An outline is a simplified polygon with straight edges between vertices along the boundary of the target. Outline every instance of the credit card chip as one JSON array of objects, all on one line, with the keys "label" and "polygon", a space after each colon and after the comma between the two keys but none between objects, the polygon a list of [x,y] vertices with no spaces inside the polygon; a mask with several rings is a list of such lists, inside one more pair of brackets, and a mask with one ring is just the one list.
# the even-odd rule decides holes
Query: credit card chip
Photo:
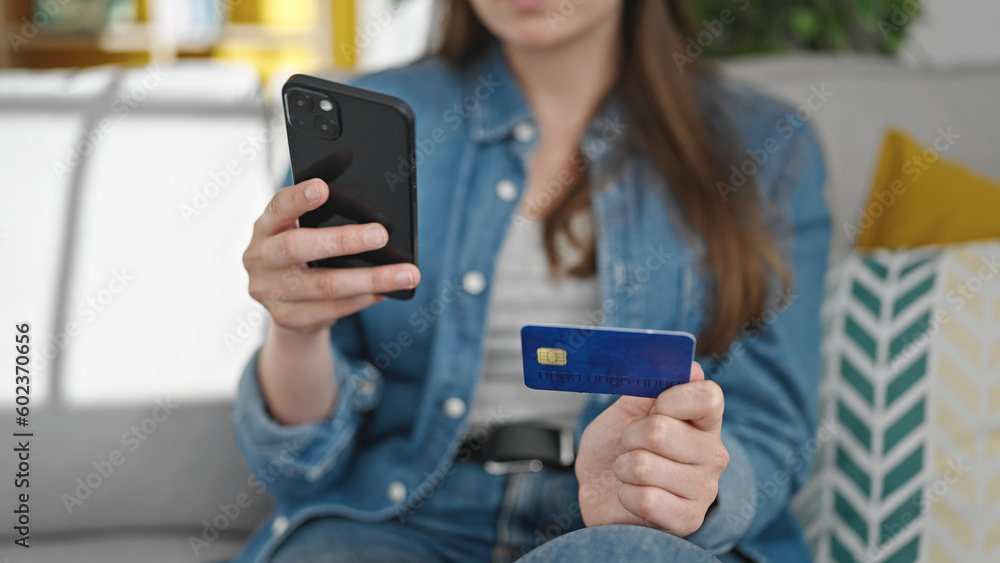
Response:
[{"label": "credit card chip", "polygon": [[543,365],[555,365],[562,366],[567,364],[567,352],[565,349],[540,347],[537,350],[537,361]]}]

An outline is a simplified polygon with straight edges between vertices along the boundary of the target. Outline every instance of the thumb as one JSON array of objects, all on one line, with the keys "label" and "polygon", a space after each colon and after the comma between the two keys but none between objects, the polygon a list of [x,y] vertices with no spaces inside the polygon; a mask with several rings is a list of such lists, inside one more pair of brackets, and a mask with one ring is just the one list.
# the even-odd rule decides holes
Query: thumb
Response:
[{"label": "thumb", "polygon": [[[649,415],[653,410],[657,400],[653,398],[626,396],[622,396],[605,411],[618,423],[623,427],[632,422],[643,418]],[[690,381],[701,381],[705,379],[705,375],[699,363],[693,361],[690,377]]]},{"label": "thumb", "polygon": [[705,375],[703,369],[698,362],[692,362],[692,367],[690,377],[690,381],[700,381],[705,380]]},{"label": "thumb", "polygon": [[311,179],[280,190],[274,195],[264,212],[255,228],[261,230],[264,234],[273,235],[296,226],[299,217],[306,212],[318,208],[326,201],[329,194],[329,186],[321,179]]},{"label": "thumb", "polygon": [[607,411],[611,411],[615,417],[621,422],[621,428],[632,422],[647,417],[652,411],[656,402],[656,398],[651,398],[627,396],[621,396],[615,403],[608,407]]}]

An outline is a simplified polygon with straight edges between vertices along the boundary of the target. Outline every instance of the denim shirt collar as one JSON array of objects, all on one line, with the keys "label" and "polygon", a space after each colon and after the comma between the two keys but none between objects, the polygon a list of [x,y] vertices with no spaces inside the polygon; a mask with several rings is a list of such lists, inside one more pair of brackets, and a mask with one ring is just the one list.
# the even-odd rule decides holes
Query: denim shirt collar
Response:
[{"label": "denim shirt collar", "polygon": [[488,143],[502,140],[511,135],[514,128],[518,123],[534,119],[532,111],[526,101],[520,86],[510,70],[499,45],[494,43],[477,64],[470,65],[465,71],[462,103],[463,109],[469,112],[470,135],[475,142]]},{"label": "denim shirt collar", "polygon": [[[464,74],[462,106],[469,116],[470,136],[474,142],[489,143],[501,141],[512,135],[514,128],[521,122],[535,122],[534,114],[528,103],[521,87],[510,68],[500,45],[494,41],[476,64],[469,65]],[[581,151],[591,164],[610,153],[607,149],[623,146],[627,129],[620,99],[617,93],[612,93],[605,101],[582,135],[580,143]]]}]

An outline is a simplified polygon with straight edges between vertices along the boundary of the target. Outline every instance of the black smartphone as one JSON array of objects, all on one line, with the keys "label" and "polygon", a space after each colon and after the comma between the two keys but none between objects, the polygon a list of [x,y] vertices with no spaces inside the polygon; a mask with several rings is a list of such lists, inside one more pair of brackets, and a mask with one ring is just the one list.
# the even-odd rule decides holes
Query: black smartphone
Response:
[{"label": "black smartphone", "polygon": [[[417,209],[414,118],[410,106],[398,98],[306,75],[293,75],[283,86],[282,92],[293,180],[297,183],[319,177],[329,185],[330,197],[323,205],[299,217],[299,226],[314,228],[378,222],[384,225],[389,235],[388,243],[380,249],[353,255],[327,258],[310,262],[308,266],[331,268],[364,267],[404,262],[417,264]],[[385,293],[394,299],[409,299],[415,294],[415,289]]]}]

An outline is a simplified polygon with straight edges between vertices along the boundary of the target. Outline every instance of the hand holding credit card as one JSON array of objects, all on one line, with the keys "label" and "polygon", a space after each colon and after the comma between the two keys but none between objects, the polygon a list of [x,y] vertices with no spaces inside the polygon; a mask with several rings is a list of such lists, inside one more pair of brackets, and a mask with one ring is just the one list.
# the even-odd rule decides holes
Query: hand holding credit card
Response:
[{"label": "hand holding credit card", "polygon": [[526,325],[520,330],[525,384],[534,389],[635,396],[654,398],[667,389],[689,381],[694,357],[695,337],[685,332],[559,325]]}]

